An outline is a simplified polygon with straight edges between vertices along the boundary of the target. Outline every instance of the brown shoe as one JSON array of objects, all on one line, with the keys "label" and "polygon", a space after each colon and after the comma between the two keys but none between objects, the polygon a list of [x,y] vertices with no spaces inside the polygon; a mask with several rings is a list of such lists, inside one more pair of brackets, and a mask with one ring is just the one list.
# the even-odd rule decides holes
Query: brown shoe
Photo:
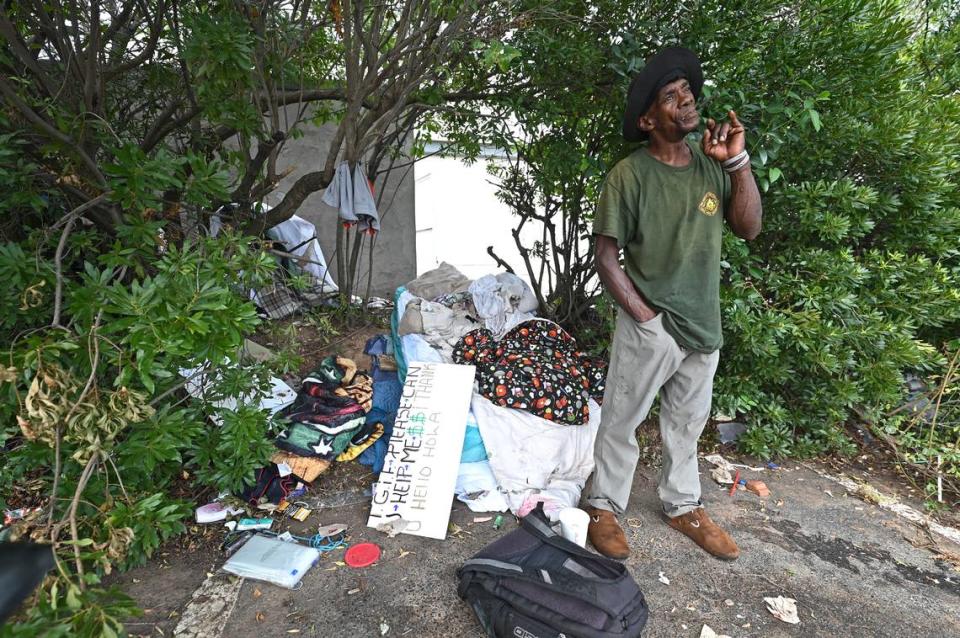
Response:
[{"label": "brown shoe", "polygon": [[724,560],[736,560],[740,554],[738,547],[731,537],[715,523],[711,520],[703,508],[699,508],[677,517],[669,519],[668,524],[675,529],[688,536],[699,546],[709,553]]},{"label": "brown shoe", "polygon": [[590,522],[588,528],[588,537],[591,543],[597,551],[605,556],[616,559],[624,559],[628,557],[630,552],[624,533],[618,522],[615,514],[610,511],[592,507],[587,507],[586,511],[590,516]]}]

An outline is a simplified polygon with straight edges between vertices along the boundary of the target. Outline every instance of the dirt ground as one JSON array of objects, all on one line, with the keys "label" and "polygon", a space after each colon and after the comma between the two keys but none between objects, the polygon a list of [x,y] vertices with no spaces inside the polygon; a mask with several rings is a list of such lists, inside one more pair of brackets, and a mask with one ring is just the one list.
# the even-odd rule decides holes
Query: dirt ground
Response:
[{"label": "dirt ground", "polygon": [[[729,564],[711,558],[664,524],[656,496],[658,445],[653,427],[639,431],[646,452],[636,473],[630,508],[622,521],[634,552],[626,563],[644,592],[652,613],[644,637],[699,636],[703,625],[733,637],[826,636],[874,637],[927,636],[960,636],[960,548],[872,504],[860,501],[827,476],[845,472],[920,508],[922,495],[896,469],[894,461],[880,449],[866,446],[858,458],[798,464],[748,475],[765,480],[772,493],[767,500],[742,491],[732,496],[709,480],[709,465],[700,462],[705,502],[712,516],[732,533],[744,551],[740,560]],[[190,635],[264,638],[297,635],[327,637],[426,636],[482,636],[470,609],[456,597],[456,570],[464,560],[518,524],[509,513],[501,530],[454,500],[450,519],[455,531],[442,541],[402,535],[392,538],[365,526],[373,474],[356,462],[336,465],[301,499],[315,510],[306,522],[283,520],[274,529],[309,536],[320,524],[345,523],[350,544],[371,540],[382,548],[381,559],[371,567],[355,570],[343,564],[343,548],[325,554],[294,591],[250,580],[240,581],[218,570],[225,558],[218,548],[224,531],[216,526],[198,526],[168,546],[146,567],[121,574],[113,580],[139,602],[146,614],[126,625],[132,636],[170,636],[188,609],[211,603],[208,588],[223,588],[229,601],[207,628]],[[302,376],[325,355],[337,352],[367,367],[363,347],[369,337],[389,330],[383,319],[332,335],[308,321],[296,327],[300,336],[293,345],[302,358],[297,372]],[[780,595],[797,599],[801,624],[789,626],[767,613],[762,598]],[[260,342],[273,347],[286,345],[265,332]],[[707,436],[705,448],[714,445],[715,437]]]},{"label": "dirt ground", "polygon": [[[644,637],[699,636],[703,624],[734,637],[759,636],[960,636],[960,567],[960,549],[878,507],[847,495],[842,487],[820,474],[831,469],[819,463],[760,473],[773,493],[767,500],[739,491],[733,497],[710,481],[703,463],[704,501],[715,519],[732,532],[744,552],[740,560],[730,564],[712,559],[663,523],[655,494],[656,468],[641,465],[636,474],[632,502],[623,522],[634,553],[626,562],[645,594],[652,613]],[[280,528],[303,534],[319,525],[338,522],[350,525],[349,542],[373,541],[383,549],[381,561],[366,569],[353,569],[343,565],[343,550],[330,551],[304,578],[301,590],[294,591],[248,580],[240,585],[236,604],[221,620],[223,637],[310,636],[481,636],[468,607],[457,598],[455,571],[466,558],[517,525],[511,515],[500,531],[458,502],[453,504],[451,522],[462,530],[441,541],[402,535],[392,538],[365,526],[370,500],[365,492],[372,477],[357,464],[344,464],[323,478],[323,486],[303,499],[317,509],[305,523],[282,521]],[[119,576],[117,582],[145,607],[147,615],[127,625],[133,635],[171,635],[194,590],[208,579],[225,581],[233,578],[216,571],[224,560],[212,542],[172,547],[155,563]],[[797,599],[802,624],[793,627],[773,618],[766,610],[762,598],[781,595]],[[661,572],[671,583],[660,582]]]}]

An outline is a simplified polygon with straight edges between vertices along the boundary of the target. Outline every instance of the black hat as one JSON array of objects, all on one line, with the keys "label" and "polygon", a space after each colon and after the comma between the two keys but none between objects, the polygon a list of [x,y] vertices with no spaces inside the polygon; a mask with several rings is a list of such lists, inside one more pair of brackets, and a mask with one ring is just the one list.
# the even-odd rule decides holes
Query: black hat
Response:
[{"label": "black hat", "polygon": [[629,88],[623,122],[623,136],[628,141],[640,141],[646,137],[637,125],[638,119],[649,109],[661,88],[667,84],[680,78],[686,78],[696,99],[699,99],[703,83],[703,74],[699,59],[693,51],[682,47],[668,47],[648,59],[645,65],[634,77]]}]

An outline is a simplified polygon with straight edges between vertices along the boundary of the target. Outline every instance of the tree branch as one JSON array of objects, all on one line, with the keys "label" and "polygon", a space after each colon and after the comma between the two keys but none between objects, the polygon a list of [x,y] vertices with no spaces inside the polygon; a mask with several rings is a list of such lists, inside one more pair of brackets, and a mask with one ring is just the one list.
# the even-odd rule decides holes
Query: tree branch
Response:
[{"label": "tree branch", "polygon": [[316,171],[305,174],[296,180],[280,203],[265,214],[257,216],[246,223],[241,230],[245,234],[260,235],[267,229],[290,218],[309,195],[319,190],[326,188],[332,180],[332,174],[327,176],[326,171]]},{"label": "tree branch", "polygon": [[153,57],[159,39],[163,32],[162,23],[166,7],[166,0],[161,0],[152,23],[149,28],[150,34],[141,53],[128,60],[121,62],[115,66],[107,68],[103,70],[103,76],[107,82],[125,72],[134,69]]},{"label": "tree branch", "polygon": [[256,155],[248,161],[244,175],[240,183],[230,196],[234,201],[238,201],[241,199],[246,199],[264,163],[277,146],[285,139],[285,135],[280,131],[276,131],[271,138],[259,142]]},{"label": "tree branch", "polygon": [[55,265],[56,281],[53,318],[51,324],[51,328],[63,328],[60,322],[62,303],[63,278],[62,273],[62,259],[67,239],[78,217],[87,210],[96,206],[107,198],[112,192],[106,192],[72,210],[65,218],[65,226],[61,234],[55,254]]},{"label": "tree branch", "polygon": [[87,168],[99,186],[106,187],[106,180],[94,161],[81,147],[78,143],[69,136],[53,126],[24,102],[8,83],[6,79],[0,78],[0,91],[15,108],[41,132],[65,147],[67,151],[75,154]]},{"label": "tree branch", "polygon": [[498,266],[502,267],[509,273],[515,274],[513,268],[506,262],[497,255],[495,253],[492,245],[487,247],[487,253],[494,259]]},{"label": "tree branch", "polygon": [[6,12],[0,12],[0,34],[6,41],[11,51],[24,66],[34,74],[48,96],[51,97],[55,94],[52,87],[48,82],[47,74],[43,70],[38,62],[27,48],[16,28],[10,21],[7,16]]}]

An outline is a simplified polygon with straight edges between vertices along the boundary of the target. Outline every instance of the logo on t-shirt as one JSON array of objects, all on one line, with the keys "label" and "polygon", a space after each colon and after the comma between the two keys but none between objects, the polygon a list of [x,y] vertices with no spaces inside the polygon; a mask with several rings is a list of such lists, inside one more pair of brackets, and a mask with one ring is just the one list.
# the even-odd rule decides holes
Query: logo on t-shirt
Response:
[{"label": "logo on t-shirt", "polygon": [[698,207],[701,213],[712,217],[717,211],[719,207],[719,199],[715,193],[708,191],[702,199]]}]

